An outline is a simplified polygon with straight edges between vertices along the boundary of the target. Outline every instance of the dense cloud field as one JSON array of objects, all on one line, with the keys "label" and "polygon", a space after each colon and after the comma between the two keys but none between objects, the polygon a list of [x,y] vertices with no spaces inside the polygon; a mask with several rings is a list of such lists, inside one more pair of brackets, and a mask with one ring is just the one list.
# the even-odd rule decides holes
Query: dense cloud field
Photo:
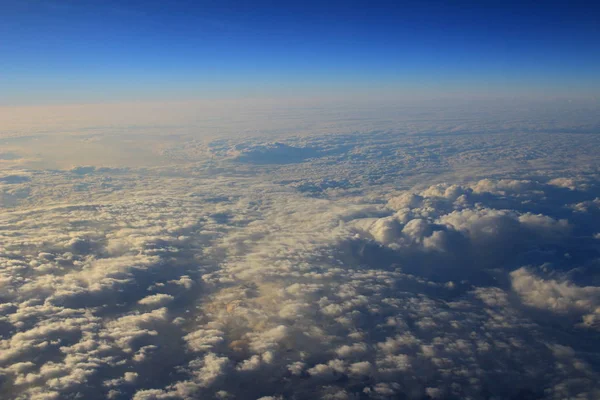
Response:
[{"label": "dense cloud field", "polygon": [[600,124],[598,105],[551,103],[533,106],[427,106],[384,109],[286,107],[209,110],[183,124],[154,120],[145,125],[129,115],[101,125],[98,114],[65,129],[53,113],[26,126],[27,108],[0,135],[0,397],[8,399],[518,399],[599,399],[600,395]]}]

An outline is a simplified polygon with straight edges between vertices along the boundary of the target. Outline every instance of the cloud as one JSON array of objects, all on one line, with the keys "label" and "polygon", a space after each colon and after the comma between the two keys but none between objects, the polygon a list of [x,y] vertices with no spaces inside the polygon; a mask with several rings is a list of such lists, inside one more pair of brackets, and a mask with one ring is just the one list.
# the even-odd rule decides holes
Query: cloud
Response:
[{"label": "cloud", "polygon": [[537,276],[528,269],[524,267],[514,271],[510,274],[513,289],[521,298],[524,303],[532,307],[549,311],[556,314],[573,315],[582,318],[584,325],[597,327],[600,314],[600,287],[592,286],[580,287],[565,279],[560,280],[550,279],[544,279]]},{"label": "cloud", "polygon": [[137,302],[139,304],[151,306],[162,306],[174,300],[174,297],[170,295],[166,294],[155,294],[157,295],[152,295],[145,297]]},{"label": "cloud", "polygon": [[314,149],[306,147],[294,147],[277,141],[272,143],[264,143],[247,146],[240,144],[234,146],[226,152],[226,155],[234,160],[247,163],[266,164],[284,164],[301,162],[309,158],[318,156],[318,152]]},{"label": "cloud", "polygon": [[183,134],[168,140],[156,133],[157,152],[171,161],[152,167],[95,166],[25,171],[11,167],[2,172],[3,211],[0,215],[0,394],[2,398],[171,399],[217,398],[221,399],[494,398],[594,399],[599,397],[597,321],[600,282],[598,238],[600,182],[595,163],[597,147],[594,135],[544,134],[539,126],[519,135],[509,120],[505,126],[473,121],[460,125],[442,118],[436,122],[405,122],[394,130],[371,130],[371,134],[357,133],[223,137],[203,141]]}]

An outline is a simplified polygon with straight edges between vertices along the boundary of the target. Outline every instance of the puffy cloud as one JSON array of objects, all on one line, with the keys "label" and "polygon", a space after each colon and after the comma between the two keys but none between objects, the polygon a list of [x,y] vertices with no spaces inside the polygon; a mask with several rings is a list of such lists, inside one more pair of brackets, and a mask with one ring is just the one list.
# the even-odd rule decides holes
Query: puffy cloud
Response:
[{"label": "puffy cloud", "polygon": [[167,304],[172,301],[173,301],[174,297],[170,295],[166,294],[155,294],[157,295],[152,295],[145,297],[137,302],[139,303],[137,304],[152,306],[162,306]]},{"label": "puffy cloud", "polygon": [[600,287],[594,286],[590,286],[580,287],[566,280],[544,279],[535,275],[528,268],[521,268],[510,273],[513,290],[520,296],[524,303],[530,306],[559,314],[574,315],[578,317],[582,317],[585,325],[593,326],[597,326],[600,319]]},{"label": "puffy cloud", "polygon": [[160,162],[152,167],[105,168],[92,164],[63,170],[23,170],[12,164],[1,174],[0,255],[0,397],[20,399],[68,398],[153,399],[276,399],[499,398],[593,399],[599,397],[596,333],[600,294],[598,234],[598,177],[594,169],[598,145],[592,135],[557,134],[549,138],[535,129],[525,135],[515,134],[514,125],[496,126],[494,134],[479,134],[487,127],[443,122],[421,125],[405,120],[406,135],[384,130],[363,134],[221,138],[200,141],[186,134],[167,140],[159,134],[149,139]]}]

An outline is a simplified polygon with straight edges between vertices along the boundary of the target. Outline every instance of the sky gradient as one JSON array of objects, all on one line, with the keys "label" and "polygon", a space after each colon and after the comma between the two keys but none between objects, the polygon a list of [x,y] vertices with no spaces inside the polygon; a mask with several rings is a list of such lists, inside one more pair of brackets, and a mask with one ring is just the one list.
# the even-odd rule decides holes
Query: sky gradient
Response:
[{"label": "sky gradient", "polygon": [[222,1],[75,1],[1,0],[0,5],[0,105],[204,98],[393,93],[438,96],[451,94],[472,95],[596,96],[600,90],[600,29],[599,6],[580,2],[545,3],[525,2],[399,2],[333,1],[323,5],[318,2]]}]

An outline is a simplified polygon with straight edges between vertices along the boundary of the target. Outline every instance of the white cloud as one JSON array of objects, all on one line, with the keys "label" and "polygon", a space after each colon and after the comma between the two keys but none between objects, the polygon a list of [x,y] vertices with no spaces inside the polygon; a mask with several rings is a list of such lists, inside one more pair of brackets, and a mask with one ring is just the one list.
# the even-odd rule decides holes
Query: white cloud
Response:
[{"label": "white cloud", "polygon": [[[272,137],[225,136],[201,140],[187,133],[167,139],[157,130],[143,140],[130,134],[123,136],[155,155],[151,167],[114,165],[110,169],[85,160],[60,169],[24,169],[14,163],[34,163],[30,152],[21,159],[1,160],[0,246],[0,396],[18,399],[50,398],[177,399],[210,398],[408,398],[517,398],[528,393],[550,399],[598,398],[597,348],[590,339],[598,325],[600,275],[595,271],[598,257],[598,206],[597,145],[592,135],[554,134],[550,139],[539,126],[523,135],[515,133],[516,122],[459,124],[442,118],[436,122],[397,122],[394,131],[370,127],[371,134],[322,135],[329,125],[324,123],[310,136],[273,133]],[[117,135],[97,140],[120,144]],[[334,130],[349,126],[343,120]],[[494,134],[477,133],[494,128]]]},{"label": "white cloud", "polygon": [[560,281],[553,279],[544,279],[539,277],[534,274],[527,268],[520,268],[510,274],[513,289],[521,298],[525,304],[533,307],[550,311],[554,313],[579,316],[583,318],[584,325],[597,326],[600,319],[600,287],[594,286],[587,286],[581,287],[565,280]]},{"label": "white cloud", "polygon": [[153,295],[147,296],[142,299],[138,301],[138,304],[152,306],[163,306],[169,303],[174,300],[174,297],[170,295],[166,294],[155,294],[157,295]]}]

